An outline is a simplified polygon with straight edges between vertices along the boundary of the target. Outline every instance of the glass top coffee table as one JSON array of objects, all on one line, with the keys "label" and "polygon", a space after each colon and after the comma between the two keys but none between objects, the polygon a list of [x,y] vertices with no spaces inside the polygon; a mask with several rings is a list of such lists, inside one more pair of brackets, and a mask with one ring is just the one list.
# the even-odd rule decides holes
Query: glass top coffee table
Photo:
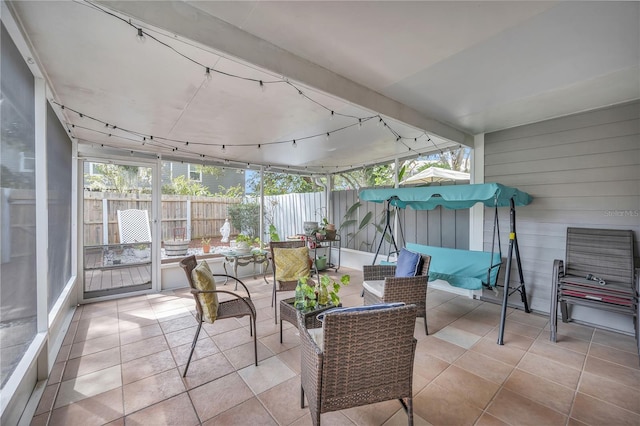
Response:
[{"label": "glass top coffee table", "polygon": [[[283,320],[289,322],[297,327],[297,319],[298,311],[294,306],[295,298],[288,298],[280,301],[280,343],[282,343]],[[314,309],[300,311],[304,318],[306,328],[321,328],[323,323],[317,320],[317,315],[322,312],[335,307],[333,304],[320,306]],[[341,303],[336,307],[342,307]]]}]

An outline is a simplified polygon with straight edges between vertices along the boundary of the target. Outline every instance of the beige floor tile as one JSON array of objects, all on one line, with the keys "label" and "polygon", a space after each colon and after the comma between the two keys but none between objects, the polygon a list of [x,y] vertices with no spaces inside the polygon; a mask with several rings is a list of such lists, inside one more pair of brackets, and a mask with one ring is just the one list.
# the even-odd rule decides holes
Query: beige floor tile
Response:
[{"label": "beige floor tile", "polygon": [[120,345],[120,338],[119,334],[115,333],[103,337],[84,341],[73,344],[70,349],[69,358],[71,359],[99,352],[117,347]]},{"label": "beige floor tile", "polygon": [[[407,425],[407,414],[404,409],[400,409],[388,420],[382,426],[403,426]],[[428,422],[426,420],[414,413],[413,416],[414,426],[433,426]]]},{"label": "beige floor tile", "polygon": [[586,340],[580,339],[576,337],[565,335],[558,335],[555,342],[551,342],[548,335],[545,332],[538,337],[538,340],[547,344],[555,345],[561,348],[566,349],[583,354],[587,354],[590,346],[590,342]]},{"label": "beige floor tile", "polygon": [[274,426],[279,425],[256,398],[251,398],[207,421],[203,423],[203,426],[216,426],[239,425]]},{"label": "beige floor tile", "polygon": [[480,409],[484,409],[491,400],[500,387],[499,384],[489,381],[454,365],[448,368],[433,381],[431,385],[436,385],[450,393],[456,393],[459,395],[451,395],[451,399],[455,398]]},{"label": "beige floor tile", "polygon": [[249,388],[236,372],[227,375],[189,391],[189,395],[193,403],[200,420],[204,422],[255,396]]},{"label": "beige floor tile", "polygon": [[[192,389],[231,373],[235,371],[234,367],[229,362],[227,358],[221,353],[217,353],[194,361],[192,361],[187,372],[184,382],[188,390]],[[182,376],[184,373],[184,367],[180,367],[179,372]]]},{"label": "beige floor tile", "polygon": [[185,392],[181,394],[170,398],[140,410],[125,417],[126,426],[168,425],[195,426],[200,424],[199,420],[189,397]]},{"label": "beige floor tile", "polygon": [[[592,327],[582,325],[574,323],[564,323],[559,320],[557,326],[557,337],[567,336],[587,341],[591,341],[593,337],[595,329]],[[549,323],[545,328],[545,332],[547,333],[547,337],[549,337]]]},{"label": "beige floor tile", "polygon": [[134,412],[184,392],[186,390],[180,374],[177,369],[172,369],[123,386],[124,404],[125,414],[129,415]]},{"label": "beige floor tile", "polygon": [[92,397],[113,389],[122,387],[121,372],[121,366],[117,365],[108,368],[84,375],[74,379],[62,382],[53,408],[57,408]]},{"label": "beige floor tile", "polygon": [[69,358],[69,357],[72,345],[62,345],[56,357],[55,363],[66,362]]},{"label": "beige floor tile", "polygon": [[277,354],[277,357],[287,365],[291,369],[297,374],[300,374],[301,368],[301,359],[300,346],[297,346],[289,350]]},{"label": "beige floor tile", "polygon": [[596,329],[593,338],[593,343],[609,346],[621,350],[634,353],[639,352],[634,337],[620,334],[599,329]]},{"label": "beige floor tile", "polygon": [[636,389],[640,388],[640,370],[633,369],[593,357],[589,356],[587,359],[584,371],[611,380],[616,381],[622,384]]},{"label": "beige floor tile", "polygon": [[414,413],[415,413],[430,423],[436,425],[473,425],[482,413],[482,409],[473,406],[465,401],[460,399],[461,392],[452,392],[433,383],[432,383],[414,397]]},{"label": "beige floor tile", "polygon": [[253,337],[249,334],[249,329],[241,328],[213,336],[211,338],[218,347],[223,351],[230,349],[248,342],[253,342]]},{"label": "beige floor tile", "polygon": [[173,319],[167,320],[162,320],[159,324],[163,332],[166,334],[181,330],[187,329],[197,325],[197,321],[196,318],[189,314],[187,315],[183,315]]},{"label": "beige floor tile", "polygon": [[64,369],[66,366],[66,362],[56,362],[53,367],[49,375],[48,382],[48,384],[53,384],[61,382],[63,373],[64,373]]},{"label": "beige floor tile", "polygon": [[605,425],[628,426],[637,426],[640,422],[640,414],[632,412],[584,394],[577,393],[571,417],[589,425]]},{"label": "beige floor tile", "polygon": [[450,326],[475,334],[479,336],[483,336],[490,332],[490,331],[494,329],[494,326],[483,323],[471,321],[465,317],[462,317],[453,322]]},{"label": "beige floor tile", "polygon": [[573,368],[581,369],[586,358],[584,354],[565,349],[554,343],[540,340],[535,340],[529,352],[550,359]]},{"label": "beige floor tile", "polygon": [[507,380],[504,384],[504,388],[533,400],[562,413],[568,415],[570,411],[575,392],[574,389],[569,388],[520,370],[516,369]]},{"label": "beige floor tile", "polygon": [[[226,319],[214,321],[214,324],[204,323],[203,326],[203,330],[211,337],[241,328],[242,324],[238,320],[234,318],[224,318]],[[258,333],[259,338],[261,333]]]},{"label": "beige floor tile", "polygon": [[86,320],[79,320],[77,330],[74,339],[74,343],[106,336],[115,333],[119,332],[117,315],[111,316],[105,316],[90,318]]},{"label": "beige floor tile", "polygon": [[[503,342],[505,346],[516,348],[526,351],[529,349],[535,340],[534,338],[524,336],[520,334],[507,330],[505,330],[503,337]],[[490,332],[483,337],[487,340],[491,340],[497,344],[499,333],[499,328],[495,328]],[[527,327],[521,324],[520,327]]]},{"label": "beige floor tile", "polygon": [[118,318],[119,318],[118,325],[120,332],[138,329],[139,328],[148,326],[158,324],[158,322],[152,310],[148,309],[147,311],[132,311],[120,312]]},{"label": "beige floor tile", "polygon": [[65,370],[62,379],[64,381],[110,367],[112,367],[120,364],[120,349],[117,347],[103,351],[95,353],[77,358],[71,359],[67,362]]},{"label": "beige floor tile", "polygon": [[159,324],[154,320],[153,323],[149,325],[129,329],[124,332],[121,328],[120,337],[120,344],[123,345],[133,343],[150,338],[159,336],[163,334],[163,332]]},{"label": "beige floor tile", "polygon": [[49,422],[49,418],[50,414],[51,413],[47,412],[42,414],[36,415],[35,414],[30,423],[30,426],[47,426]]},{"label": "beige floor tile", "polygon": [[488,338],[483,338],[471,348],[472,351],[477,352],[507,364],[514,366],[518,363],[525,353],[525,351],[517,347],[513,347],[507,343],[504,345],[498,345],[494,339]]},{"label": "beige floor tile", "polygon": [[634,369],[640,369],[640,361],[637,353],[634,353],[616,349],[612,347],[593,343],[589,350],[589,356],[595,357],[619,364]]},{"label": "beige floor tile", "polygon": [[430,335],[419,343],[421,350],[424,350],[426,354],[431,355],[444,361],[449,363],[453,363],[457,359],[465,352],[465,349],[459,346]]},{"label": "beige floor tile", "polygon": [[475,424],[475,426],[509,426],[508,424],[497,418],[487,413],[483,413],[482,415]]},{"label": "beige floor tile", "polygon": [[613,381],[585,372],[582,376],[578,390],[580,392],[636,413],[640,414],[640,389],[621,385],[617,382]]},{"label": "beige floor tile", "polygon": [[85,426],[102,425],[118,419],[123,416],[123,399],[122,388],[118,388],[94,395],[91,397],[83,399],[73,404],[63,406],[52,411],[49,426]]},{"label": "beige floor tile", "polygon": [[581,374],[581,370],[569,367],[565,365],[535,354],[527,353],[518,365],[519,369],[526,371],[534,375],[551,381],[572,389],[576,390]]},{"label": "beige floor tile", "polygon": [[[193,353],[192,362],[198,359],[212,355],[220,352],[219,348],[215,344],[209,337],[198,340]],[[177,365],[182,366],[186,365],[191,349],[191,343],[187,344],[171,348],[170,348],[172,355],[173,355]]]},{"label": "beige floor tile", "polygon": [[127,362],[122,364],[122,372],[123,384],[128,384],[171,369],[176,368],[176,364],[170,351],[166,350]]},{"label": "beige floor tile", "polygon": [[258,398],[279,424],[286,425],[290,424],[302,417],[309,412],[308,408],[300,408],[300,377],[296,376],[285,381],[259,394]]},{"label": "beige floor tile", "polygon": [[483,354],[471,351],[468,351],[454,362],[456,366],[464,369],[478,376],[482,377],[495,383],[502,384],[512,372],[514,367],[510,365],[494,359]]},{"label": "beige floor tile", "polygon": [[53,384],[45,387],[45,388],[39,402],[34,415],[39,415],[51,411],[57,395],[59,384]]},{"label": "beige floor tile", "polygon": [[546,425],[564,425],[568,417],[556,411],[514,392],[505,389],[501,389],[493,401],[486,410],[487,413],[509,424],[516,425],[529,425],[533,426]]},{"label": "beige floor tile", "polygon": [[468,349],[474,345],[481,337],[481,336],[465,331],[449,325],[440,330],[432,336],[454,344],[466,349]]},{"label": "beige floor tile", "polygon": [[64,346],[73,344],[74,339],[76,334],[79,322],[79,321],[76,320],[71,322],[63,340],[62,345]]},{"label": "beige floor tile", "polygon": [[[224,352],[224,354],[233,366],[235,370],[239,370],[250,365],[255,365],[254,342],[252,341],[230,349]],[[258,361],[259,363],[263,360],[273,356],[275,354],[267,348],[262,342],[258,341],[257,344]]]},{"label": "beige floor tile", "polygon": [[283,334],[282,343],[280,343],[280,336],[279,332],[265,337],[260,336],[259,340],[274,353],[277,354],[288,350],[300,345],[300,338],[298,329],[292,326],[287,326],[289,323],[285,321],[283,324]]},{"label": "beige floor tile", "polygon": [[121,346],[121,354],[122,362],[126,362],[169,349],[165,338],[161,335]]},{"label": "beige floor tile", "polygon": [[278,357],[274,356],[260,362],[259,366],[251,365],[238,371],[238,373],[253,392],[257,395],[291,378],[296,376],[296,373],[288,367]]},{"label": "beige floor tile", "polygon": [[385,423],[394,416],[397,411],[402,409],[401,403],[397,400],[390,400],[368,405],[350,408],[339,411],[356,425],[381,425]]},{"label": "beige floor tile", "polygon": [[507,323],[511,321],[519,322],[523,324],[541,329],[547,325],[549,320],[548,316],[534,313],[527,313],[522,310],[513,310],[507,317]]},{"label": "beige floor tile", "polygon": [[427,353],[425,349],[425,345],[430,345],[427,341],[418,343],[414,359],[414,373],[424,377],[429,383],[451,365],[451,364]]}]

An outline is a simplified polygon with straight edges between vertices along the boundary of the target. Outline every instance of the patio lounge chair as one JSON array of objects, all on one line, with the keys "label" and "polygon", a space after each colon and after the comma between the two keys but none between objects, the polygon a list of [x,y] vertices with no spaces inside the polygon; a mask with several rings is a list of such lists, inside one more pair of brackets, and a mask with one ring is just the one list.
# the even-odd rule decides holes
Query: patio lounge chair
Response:
[{"label": "patio lounge chair", "polygon": [[408,414],[408,425],[413,425],[412,386],[413,370],[416,341],[413,335],[415,326],[416,308],[413,304],[365,311],[346,311],[330,313],[326,310],[322,329],[306,329],[304,315],[298,314],[298,324],[301,341],[301,408],[304,408],[304,397],[306,393],[313,425],[320,426],[320,414],[395,399],[399,399]]}]

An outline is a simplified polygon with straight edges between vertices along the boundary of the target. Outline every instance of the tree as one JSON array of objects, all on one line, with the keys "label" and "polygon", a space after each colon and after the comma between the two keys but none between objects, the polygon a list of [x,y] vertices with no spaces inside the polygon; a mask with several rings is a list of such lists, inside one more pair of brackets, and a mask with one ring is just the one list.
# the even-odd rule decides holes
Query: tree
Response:
[{"label": "tree", "polygon": [[162,194],[177,195],[207,196],[212,196],[212,195],[208,188],[199,182],[188,179],[186,176],[179,176],[174,178],[170,184],[163,185],[162,190]]},{"label": "tree", "polygon": [[[292,174],[280,173],[263,173],[264,179],[263,186],[265,195],[280,195],[290,193],[299,193],[316,192],[321,190],[320,186],[316,185],[310,177]],[[260,174],[255,172],[249,179],[247,183],[247,188],[248,192],[259,193],[260,189]]]},{"label": "tree", "polygon": [[131,166],[108,164],[94,164],[94,170],[98,173],[85,177],[90,190],[97,191],[112,191],[121,193],[132,192],[149,193],[151,189],[151,174],[148,167]]}]

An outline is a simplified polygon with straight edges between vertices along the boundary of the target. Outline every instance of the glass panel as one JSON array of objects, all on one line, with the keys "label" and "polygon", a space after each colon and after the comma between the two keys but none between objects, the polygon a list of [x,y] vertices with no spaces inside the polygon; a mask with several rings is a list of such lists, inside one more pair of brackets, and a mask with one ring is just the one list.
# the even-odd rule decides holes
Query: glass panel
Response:
[{"label": "glass panel", "polygon": [[28,160],[35,157],[34,114],[34,82],[33,77],[3,25],[1,29],[0,108],[1,139],[0,146],[0,236],[0,374],[2,389],[36,334],[36,240],[35,173]]},{"label": "glass panel", "polygon": [[48,263],[49,267],[48,280],[49,291],[48,296],[48,303],[49,311],[55,303],[71,276],[71,201],[72,194],[71,190],[72,180],[72,143],[54,112],[49,106],[47,110],[47,161],[48,195]]},{"label": "glass panel", "polygon": [[152,185],[152,167],[85,162],[84,167],[84,257],[84,298],[90,298],[141,290],[150,289],[152,268],[151,246],[153,241],[150,222],[152,205],[151,191]]}]

